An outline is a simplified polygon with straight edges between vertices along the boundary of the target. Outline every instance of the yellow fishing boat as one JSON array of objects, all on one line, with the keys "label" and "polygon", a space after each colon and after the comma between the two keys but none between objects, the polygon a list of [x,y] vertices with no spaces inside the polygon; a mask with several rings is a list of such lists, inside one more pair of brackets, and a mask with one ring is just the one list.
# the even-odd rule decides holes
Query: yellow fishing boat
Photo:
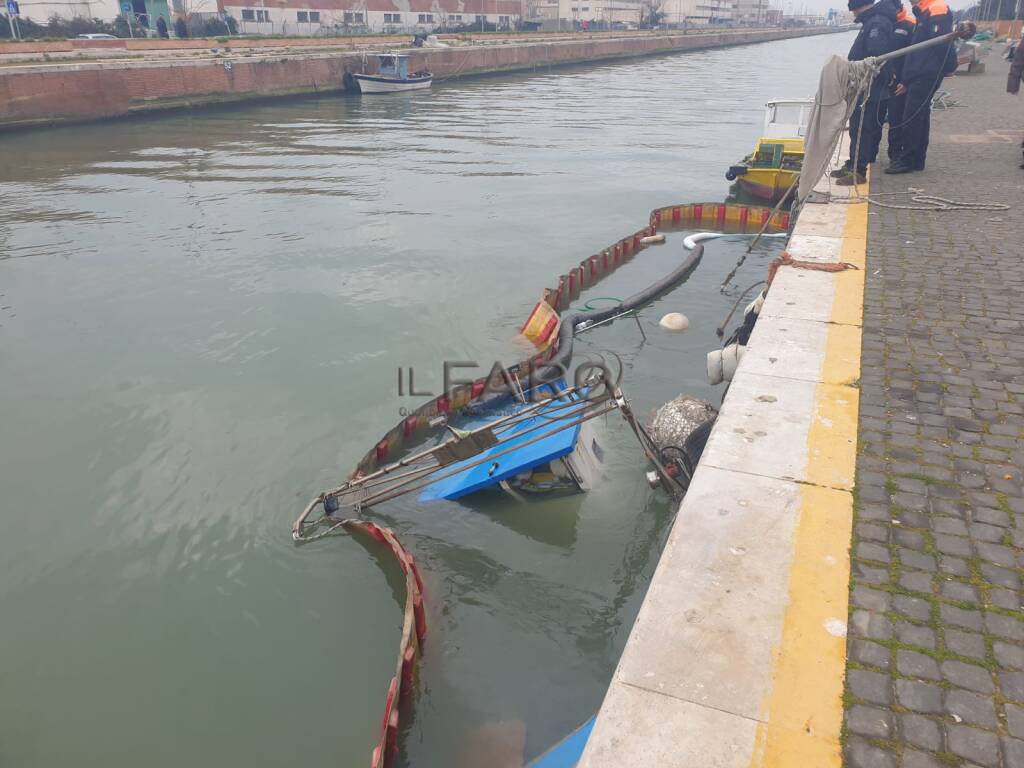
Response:
[{"label": "yellow fishing boat", "polygon": [[754,151],[739,164],[731,166],[725,175],[729,181],[737,180],[744,191],[757,198],[776,203],[790,191],[801,170],[804,152],[804,138],[813,103],[811,99],[777,99],[767,102],[763,134]]}]

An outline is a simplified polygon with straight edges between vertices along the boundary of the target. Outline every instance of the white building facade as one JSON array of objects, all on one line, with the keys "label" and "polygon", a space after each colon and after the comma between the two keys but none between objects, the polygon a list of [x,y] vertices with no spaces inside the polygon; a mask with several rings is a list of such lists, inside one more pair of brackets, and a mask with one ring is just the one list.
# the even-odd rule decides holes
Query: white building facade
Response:
[{"label": "white building facade", "polygon": [[662,23],[671,26],[692,26],[725,25],[735,23],[735,0],[666,0],[660,8],[663,14]]},{"label": "white building facade", "polygon": [[247,34],[275,34],[308,36],[344,32],[367,32],[402,33],[485,23],[501,29],[514,29],[521,16],[524,5],[518,0],[395,0],[254,0],[219,0],[220,10],[235,18],[239,32]]},{"label": "white building facade", "polygon": [[118,0],[19,0],[20,18],[24,18],[44,25],[51,17],[97,19],[108,22],[113,21],[120,12]]}]

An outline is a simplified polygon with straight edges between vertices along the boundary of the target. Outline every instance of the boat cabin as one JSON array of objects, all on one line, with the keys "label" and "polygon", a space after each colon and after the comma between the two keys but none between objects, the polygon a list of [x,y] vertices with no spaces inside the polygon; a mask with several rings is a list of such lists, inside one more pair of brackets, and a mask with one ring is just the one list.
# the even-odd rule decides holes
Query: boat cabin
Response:
[{"label": "boat cabin", "polygon": [[810,114],[814,104],[813,99],[777,99],[767,102],[764,126],[762,137],[768,139],[798,138],[803,139],[806,135]]},{"label": "boat cabin", "polygon": [[379,68],[379,75],[395,77],[404,80],[409,78],[409,72],[408,68],[409,56],[402,54],[378,54]]}]

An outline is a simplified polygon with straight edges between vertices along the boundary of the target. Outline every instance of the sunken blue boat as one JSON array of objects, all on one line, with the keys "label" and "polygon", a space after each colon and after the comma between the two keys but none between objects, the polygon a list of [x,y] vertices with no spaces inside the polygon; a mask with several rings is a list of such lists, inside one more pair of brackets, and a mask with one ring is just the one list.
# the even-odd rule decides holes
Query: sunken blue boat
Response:
[{"label": "sunken blue boat", "polygon": [[[604,453],[586,416],[592,410],[593,402],[587,399],[587,389],[569,389],[563,379],[534,388],[518,401],[508,404],[504,410],[510,411],[503,421],[496,422],[494,413],[460,421],[460,429],[452,430],[457,436],[483,430],[495,438],[494,444],[463,460],[446,467],[445,477],[426,486],[419,495],[420,500],[458,499],[489,487],[497,487],[520,500],[537,495],[561,495],[590,490],[599,475]],[[533,405],[536,401],[544,402],[539,408]]]}]

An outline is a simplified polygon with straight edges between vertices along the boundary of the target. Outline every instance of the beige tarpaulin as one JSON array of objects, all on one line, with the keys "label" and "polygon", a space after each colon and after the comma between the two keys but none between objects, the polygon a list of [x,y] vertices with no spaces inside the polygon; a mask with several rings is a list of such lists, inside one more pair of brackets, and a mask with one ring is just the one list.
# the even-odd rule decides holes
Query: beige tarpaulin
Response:
[{"label": "beige tarpaulin", "polygon": [[837,144],[857,103],[858,94],[869,85],[874,75],[875,59],[852,62],[838,56],[832,56],[822,70],[814,106],[810,115],[805,144],[805,151],[799,183],[798,200],[803,202],[823,175],[834,152]]}]

